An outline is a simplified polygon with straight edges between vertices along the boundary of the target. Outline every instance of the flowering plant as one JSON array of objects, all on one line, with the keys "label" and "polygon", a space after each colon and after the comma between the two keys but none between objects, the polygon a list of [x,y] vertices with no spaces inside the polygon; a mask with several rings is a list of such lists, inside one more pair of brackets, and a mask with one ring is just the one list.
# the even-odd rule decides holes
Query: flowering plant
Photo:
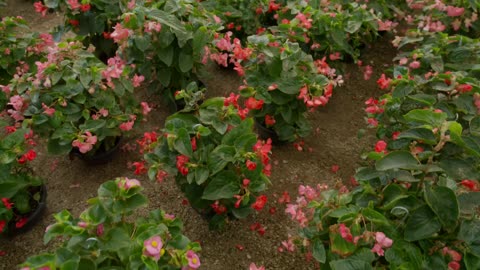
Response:
[{"label": "flowering plant", "polygon": [[[389,20],[382,21],[382,14],[376,12],[374,8],[369,9],[368,4],[373,5],[373,3],[365,3],[338,1],[320,1],[313,3],[306,1],[288,1],[285,7],[277,11],[276,17],[278,22],[278,26],[270,27],[270,31],[276,35],[281,35],[290,40],[295,41],[301,44],[305,51],[315,55],[317,59],[329,54],[330,60],[345,59],[346,55],[351,56],[355,61],[360,56],[360,48],[369,42],[372,42],[378,36],[377,31],[391,31],[397,24]],[[381,6],[386,3],[376,3],[376,6]],[[379,10],[385,10],[385,8]]]},{"label": "flowering plant", "polygon": [[430,32],[459,32],[474,37],[478,36],[480,29],[480,22],[478,19],[478,14],[479,2],[475,0],[473,1],[440,1],[428,0],[426,1],[411,0],[407,1],[407,4],[411,11],[404,19],[409,23],[416,23],[419,30]]},{"label": "flowering plant", "polygon": [[[26,73],[13,79],[7,87],[12,91],[8,93],[12,109],[8,111],[15,120],[33,128],[39,135],[48,137],[48,151],[58,154],[68,153],[74,147],[82,153],[93,152],[100,149],[108,150],[122,133],[131,129],[142,113],[142,109],[133,95],[133,91],[143,80],[142,76],[129,77],[130,68],[127,64],[117,57],[109,59],[107,67],[92,54],[81,49],[81,45],[77,42],[64,42],[56,44],[52,43],[48,49],[48,55],[44,60],[35,62],[37,69],[35,73]],[[142,103],[144,115],[150,110],[147,103]]]},{"label": "flowering plant", "polygon": [[0,234],[8,234],[13,230],[22,228],[26,223],[31,212],[35,210],[39,203],[41,195],[41,188],[42,180],[36,177],[29,166],[29,163],[36,158],[36,153],[32,148],[35,144],[31,130],[25,129],[16,129],[15,127],[8,125],[8,121],[0,119],[0,197],[2,202],[0,205]]},{"label": "flowering plant", "polygon": [[44,239],[46,243],[59,236],[66,237],[66,241],[55,252],[38,255],[29,258],[20,266],[22,270],[39,269],[56,269],[68,267],[90,269],[114,268],[123,269],[197,269],[200,265],[200,259],[196,253],[200,250],[199,244],[191,241],[181,233],[183,225],[179,219],[160,210],[154,210],[146,217],[139,218],[134,223],[126,221],[128,217],[147,204],[147,199],[141,192],[142,188],[138,180],[125,178],[118,178],[113,181],[108,181],[101,185],[98,191],[98,197],[88,200],[90,206],[76,219],[66,210],[54,215],[57,222],[47,227]]},{"label": "flowering plant", "polygon": [[299,137],[303,137],[309,134],[311,127],[307,120],[305,113],[311,111],[320,106],[325,106],[332,94],[333,86],[342,83],[341,76],[335,76],[335,69],[330,68],[324,59],[314,61],[311,56],[302,51],[298,43],[284,42],[277,40],[272,36],[265,35],[263,36],[249,36],[249,43],[253,51],[251,60],[244,63],[245,85],[241,86],[241,95],[247,99],[246,106],[258,122],[263,124],[267,127],[272,127],[277,133],[280,140],[285,141],[293,141]]},{"label": "flowering plant", "polygon": [[122,15],[120,22],[116,24],[110,36],[119,47],[119,55],[128,62],[134,64],[137,72],[150,79],[152,90],[162,93],[165,101],[174,102],[174,92],[179,89],[184,89],[191,81],[198,81],[197,75],[203,66],[203,56],[204,48],[213,38],[214,31],[220,27],[215,21],[212,15],[204,10],[196,1],[185,0],[177,3],[174,8],[170,1],[154,1],[142,4],[138,3],[131,9]]},{"label": "flowering plant", "polygon": [[[30,71],[35,68],[34,62],[43,56],[43,50],[48,40],[48,34],[41,34],[30,31],[27,23],[22,17],[3,17],[0,22],[0,53],[2,56],[0,59],[0,85],[5,84],[16,74]],[[19,35],[19,31],[24,33]]]},{"label": "flowering plant", "polygon": [[79,36],[83,38],[83,43],[88,47],[89,44],[94,45],[96,56],[105,62],[109,58],[114,57],[117,47],[107,34],[113,31],[113,27],[119,19],[119,17],[131,4],[135,5],[135,1],[120,0],[110,1],[86,0],[50,0],[43,3],[40,0],[34,3],[35,10],[45,16],[48,9],[61,10],[65,15],[65,20],[64,24],[56,28],[57,35],[72,31]]},{"label": "flowering plant", "polygon": [[[468,71],[470,76],[479,78],[478,68],[476,66],[480,59],[480,40],[460,35],[449,35],[445,33],[429,33],[413,30],[408,33],[405,37],[397,38],[395,42],[399,49],[404,50],[395,59],[399,64],[397,69],[408,69],[410,75],[425,75],[429,76],[435,72],[458,71]],[[404,49],[408,45],[411,50]]]},{"label": "flowering plant", "polygon": [[258,29],[261,29],[272,24],[277,24],[273,17],[276,10],[281,6],[273,1],[263,0],[259,1],[245,0],[240,1],[236,0],[226,0],[218,1],[208,0],[201,3],[205,8],[220,18],[225,29],[232,32],[234,37],[239,38],[242,42],[246,40],[247,36],[252,35],[257,33]]},{"label": "flowering plant", "polygon": [[[267,188],[271,167],[269,154],[271,149],[270,141],[265,142],[257,140],[257,136],[253,132],[253,120],[249,118],[242,119],[245,115],[240,116],[241,110],[237,102],[239,97],[232,94],[231,97],[207,99],[196,111],[176,113],[167,118],[162,135],[147,133],[144,139],[139,141],[147,164],[149,178],[161,182],[168,176],[173,176],[193,207],[205,214],[213,216],[210,223],[212,228],[222,227],[228,215],[232,215],[237,218],[244,218],[256,210],[261,210],[266,203],[267,197],[259,194]],[[137,165],[137,173],[141,172],[140,168],[144,168],[143,162]]]}]

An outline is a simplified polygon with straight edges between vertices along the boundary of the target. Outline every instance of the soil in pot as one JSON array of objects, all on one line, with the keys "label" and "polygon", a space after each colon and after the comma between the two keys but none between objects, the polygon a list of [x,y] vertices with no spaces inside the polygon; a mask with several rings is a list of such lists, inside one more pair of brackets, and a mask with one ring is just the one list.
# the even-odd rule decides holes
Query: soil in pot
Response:
[{"label": "soil in pot", "polygon": [[[21,217],[11,221],[8,225],[8,231],[3,234],[4,237],[9,238],[13,237],[21,233],[24,233],[32,229],[41,219],[46,208],[47,190],[45,184],[40,186],[34,186],[29,188],[28,192],[32,195],[29,203],[32,210],[30,213],[21,215],[17,213],[14,213]],[[40,198],[35,198],[38,196]]]},{"label": "soil in pot", "polygon": [[105,164],[109,162],[114,158],[120,147],[122,139],[119,135],[118,137],[112,138],[113,142],[113,146],[108,147],[106,140],[102,141],[101,145],[95,152],[91,153],[90,152],[85,154],[81,153],[78,148],[73,148],[69,155],[71,160],[77,157],[82,160],[89,165],[100,165]]}]

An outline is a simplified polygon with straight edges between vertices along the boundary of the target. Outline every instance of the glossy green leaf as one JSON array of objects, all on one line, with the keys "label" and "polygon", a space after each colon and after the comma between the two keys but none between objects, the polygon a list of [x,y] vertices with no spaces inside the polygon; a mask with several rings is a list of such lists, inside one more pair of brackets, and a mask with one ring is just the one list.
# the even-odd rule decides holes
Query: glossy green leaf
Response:
[{"label": "glossy green leaf", "polygon": [[447,114],[445,113],[440,113],[434,112],[430,110],[418,109],[414,109],[405,114],[404,117],[406,121],[424,123],[424,124],[428,124],[434,127],[438,127],[442,125],[442,124],[447,118]]},{"label": "glossy green leaf", "polygon": [[436,144],[437,141],[435,136],[431,129],[421,128],[413,128],[400,133],[398,137],[398,139],[404,139],[402,138],[417,140],[425,142],[423,143],[432,144],[430,145]]},{"label": "glossy green leaf", "polygon": [[456,228],[458,223],[459,213],[459,208],[457,198],[454,192],[450,188],[441,186],[425,186],[425,199],[427,203],[433,211],[437,216],[445,231],[453,232]]},{"label": "glossy green leaf", "polygon": [[206,187],[201,199],[208,200],[231,199],[235,195],[240,192],[239,181],[238,176],[234,172],[230,171],[222,171],[214,176]]},{"label": "glossy green leaf", "polygon": [[418,168],[418,162],[409,151],[395,151],[390,153],[389,153],[381,159],[377,161],[375,165],[376,169],[380,171],[384,171],[392,169],[414,169]]},{"label": "glossy green leaf", "polygon": [[441,224],[438,219],[434,212],[430,209],[428,205],[423,205],[415,210],[411,215],[408,220],[405,228],[404,235],[405,240],[412,242],[412,241],[416,241],[429,238],[440,231],[441,227]]},{"label": "glossy green leaf", "polygon": [[190,158],[192,157],[193,153],[190,136],[188,132],[185,128],[179,128],[176,133],[176,137],[173,145],[175,149],[176,150],[183,155],[184,155]]}]

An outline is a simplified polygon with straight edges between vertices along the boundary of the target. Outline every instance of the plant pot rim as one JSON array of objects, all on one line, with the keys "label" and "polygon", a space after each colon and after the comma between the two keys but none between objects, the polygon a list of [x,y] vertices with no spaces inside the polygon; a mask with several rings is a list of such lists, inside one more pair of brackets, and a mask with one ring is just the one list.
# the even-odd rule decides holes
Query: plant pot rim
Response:
[{"label": "plant pot rim", "polygon": [[119,149],[122,141],[123,141],[123,136],[121,135],[116,137],[115,143],[113,147],[106,151],[104,151],[90,155],[84,154],[80,152],[77,148],[72,148],[72,149],[69,155],[71,160],[75,157],[77,157],[85,162],[86,164],[91,165],[100,165],[105,164],[109,162],[114,158],[115,154]]},{"label": "plant pot rim", "polygon": [[39,186],[40,188],[40,199],[37,206],[35,210],[24,216],[27,218],[25,225],[20,228],[16,228],[14,223],[12,222],[8,224],[8,231],[1,236],[8,238],[12,238],[19,234],[25,233],[31,230],[34,226],[34,225],[38,224],[43,216],[43,212],[45,211],[46,207],[47,193],[47,189],[45,184],[43,184]]}]

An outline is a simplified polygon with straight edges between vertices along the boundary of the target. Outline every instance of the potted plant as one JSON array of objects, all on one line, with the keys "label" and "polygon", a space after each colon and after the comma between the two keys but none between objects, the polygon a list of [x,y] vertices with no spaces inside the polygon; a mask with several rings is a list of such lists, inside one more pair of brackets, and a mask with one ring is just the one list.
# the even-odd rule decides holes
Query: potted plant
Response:
[{"label": "potted plant", "polygon": [[175,100],[173,95],[177,90],[185,88],[190,82],[195,81],[200,85],[198,77],[205,63],[204,56],[205,46],[213,40],[214,33],[220,26],[215,20],[212,14],[206,11],[196,1],[180,1],[177,8],[172,8],[168,1],[150,1],[152,2],[137,3],[133,9],[123,14],[110,36],[119,47],[119,56],[126,61],[135,65],[135,71],[149,79],[151,92],[161,93],[163,100],[172,105]]},{"label": "potted plant", "polygon": [[47,227],[44,239],[46,243],[57,237],[65,237],[64,244],[53,252],[30,257],[19,266],[24,270],[43,269],[56,269],[70,267],[77,269],[178,269],[196,269],[200,267],[201,263],[197,253],[200,249],[200,244],[191,241],[182,234],[182,222],[173,216],[158,209],[153,211],[146,217],[140,217],[134,222],[127,221],[130,216],[147,204],[147,199],[141,192],[142,188],[138,179],[118,178],[117,179],[103,183],[98,190],[98,197],[89,200],[89,207],[76,219],[66,210],[54,215],[56,222]]},{"label": "potted plant", "polygon": [[9,110],[9,114],[24,126],[31,126],[39,135],[47,138],[49,152],[56,154],[65,154],[74,151],[91,156],[96,153],[104,153],[115,147],[123,133],[130,130],[143,114],[147,114],[150,109],[145,101],[139,104],[133,94],[135,88],[143,81],[143,77],[138,75],[130,76],[130,67],[118,57],[110,58],[107,65],[103,64],[91,53],[82,49],[79,42],[63,42],[50,46],[48,56],[41,62],[35,62],[38,68],[36,73],[26,73],[19,77],[14,78],[8,86],[11,90],[10,94],[10,100],[14,99],[18,106]]},{"label": "potted plant", "polygon": [[342,83],[341,76],[335,76],[335,69],[330,68],[324,59],[314,61],[311,56],[302,51],[299,44],[281,40],[269,35],[249,36],[249,44],[253,49],[253,54],[243,66],[245,74],[245,83],[241,88],[240,94],[246,99],[246,106],[259,125],[272,129],[277,133],[279,141],[293,141],[300,137],[304,137],[309,134],[311,127],[307,120],[306,113],[318,107],[326,105],[332,94],[333,86]]},{"label": "potted plant", "polygon": [[253,131],[253,119],[245,117],[246,111],[242,110],[237,102],[239,97],[232,94],[229,98],[214,98],[204,101],[199,108],[189,112],[179,112],[168,117],[161,135],[149,133],[139,143],[144,154],[144,165],[150,179],[161,182],[168,176],[173,176],[194,209],[210,218],[211,229],[223,226],[228,217],[244,218],[256,210],[261,210],[265,204],[267,199],[265,195],[260,195],[267,187],[270,182],[268,178],[271,168],[269,153],[271,149],[271,142],[259,141]]},{"label": "potted plant", "polygon": [[36,152],[32,149],[35,144],[32,131],[28,129],[11,127],[8,121],[2,117],[0,120],[0,197],[2,202],[0,205],[0,235],[5,236],[11,236],[29,229],[40,219],[46,204],[46,190],[42,180],[36,176],[28,164],[36,158]]},{"label": "potted plant", "polygon": [[77,35],[82,38],[84,46],[87,47],[91,44],[95,47],[95,55],[105,63],[110,58],[115,56],[117,46],[109,36],[118,20],[121,14],[132,8],[126,1],[119,0],[111,1],[101,1],[56,0],[43,3],[39,1],[34,4],[37,12],[42,13],[43,17],[48,9],[64,12],[65,20],[64,24],[56,27],[55,32],[55,36],[59,38],[62,35],[67,32],[72,31]]},{"label": "potted plant", "polygon": [[0,59],[0,85],[8,84],[8,81],[16,74],[22,74],[26,72],[33,71],[36,67],[34,62],[42,58],[45,54],[43,50],[46,46],[50,45],[52,41],[51,35],[47,34],[41,34],[31,31],[26,21],[21,17],[5,17],[0,20],[0,53],[2,56]]}]

